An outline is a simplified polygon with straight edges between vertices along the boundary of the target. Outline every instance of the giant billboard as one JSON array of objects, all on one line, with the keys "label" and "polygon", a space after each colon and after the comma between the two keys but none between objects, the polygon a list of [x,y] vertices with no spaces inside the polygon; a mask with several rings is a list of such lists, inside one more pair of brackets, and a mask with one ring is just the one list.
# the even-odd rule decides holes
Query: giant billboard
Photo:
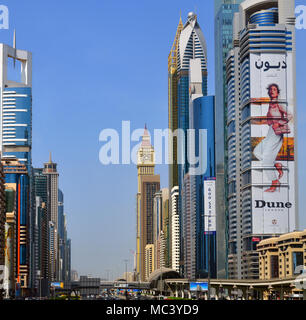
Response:
[{"label": "giant billboard", "polygon": [[279,234],[293,231],[296,226],[295,213],[295,135],[294,111],[295,113],[292,67],[292,54],[251,53],[250,58],[250,92],[251,100],[250,109],[251,123],[250,127],[251,133],[251,144],[252,156],[251,163],[252,171],[251,175],[252,187],[252,224],[253,234]]}]

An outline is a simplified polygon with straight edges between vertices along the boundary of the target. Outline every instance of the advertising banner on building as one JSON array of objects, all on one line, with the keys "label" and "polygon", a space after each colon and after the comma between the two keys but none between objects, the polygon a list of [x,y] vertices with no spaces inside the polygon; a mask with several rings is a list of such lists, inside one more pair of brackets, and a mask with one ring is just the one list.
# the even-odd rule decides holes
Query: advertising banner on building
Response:
[{"label": "advertising banner on building", "polygon": [[293,231],[296,225],[295,216],[295,178],[294,129],[294,117],[295,107],[293,103],[293,83],[291,54],[254,53],[250,54],[250,91],[251,100],[250,109],[251,123],[250,127],[251,133],[251,143],[252,157],[251,161],[252,201],[252,220],[253,234],[278,234]]},{"label": "advertising banner on building", "polygon": [[216,231],[216,206],[215,185],[215,178],[210,178],[212,179],[208,179],[204,180],[204,228],[205,234],[215,233]]}]

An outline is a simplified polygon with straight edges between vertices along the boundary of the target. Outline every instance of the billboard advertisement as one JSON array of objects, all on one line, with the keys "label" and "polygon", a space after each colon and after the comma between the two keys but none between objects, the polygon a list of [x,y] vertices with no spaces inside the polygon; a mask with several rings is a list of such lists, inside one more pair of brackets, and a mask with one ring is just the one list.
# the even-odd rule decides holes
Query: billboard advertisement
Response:
[{"label": "billboard advertisement", "polygon": [[191,282],[190,285],[190,291],[208,291],[208,282]]},{"label": "billboard advertisement", "polygon": [[215,182],[216,184],[215,178],[204,179],[204,230],[205,234],[212,234],[216,232],[216,209]]},{"label": "billboard advertisement", "polygon": [[250,74],[251,102],[249,111],[251,118],[250,130],[251,134],[251,145],[252,157],[251,161],[252,203],[252,218],[253,234],[276,234],[294,231],[296,225],[295,216],[295,138],[294,134],[295,130],[294,115],[295,109],[293,95],[292,57],[290,52],[286,54],[260,53],[250,53]]},{"label": "billboard advertisement", "polygon": [[62,282],[51,282],[51,287],[54,288],[64,288],[64,283]]}]

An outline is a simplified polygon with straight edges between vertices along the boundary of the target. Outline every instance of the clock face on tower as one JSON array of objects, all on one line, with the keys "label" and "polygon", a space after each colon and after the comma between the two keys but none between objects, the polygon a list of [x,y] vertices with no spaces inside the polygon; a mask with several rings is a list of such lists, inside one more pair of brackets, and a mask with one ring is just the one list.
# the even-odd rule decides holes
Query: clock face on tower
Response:
[{"label": "clock face on tower", "polygon": [[151,159],[151,156],[148,154],[144,154],[142,158],[143,162],[148,161],[152,160]]}]

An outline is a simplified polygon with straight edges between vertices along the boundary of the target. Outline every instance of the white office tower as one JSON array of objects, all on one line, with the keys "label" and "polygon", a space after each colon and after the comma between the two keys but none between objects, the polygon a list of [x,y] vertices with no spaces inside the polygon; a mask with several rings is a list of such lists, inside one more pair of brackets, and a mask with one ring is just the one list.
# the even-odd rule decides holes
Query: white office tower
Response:
[{"label": "white office tower", "polygon": [[[1,93],[0,106],[1,113],[0,124],[0,150],[3,155],[8,158],[17,158],[19,162],[26,165],[28,172],[30,172],[31,162],[32,134],[32,54],[28,51],[16,49],[16,45],[13,47],[0,43],[0,89]],[[16,75],[13,75],[13,69],[16,69]]]},{"label": "white office tower", "polygon": [[177,271],[178,272],[179,272],[180,266],[180,234],[179,215],[178,206],[179,192],[179,188],[180,187],[176,186],[172,188],[171,193],[171,241],[172,249],[171,247],[172,259],[172,269]]},{"label": "white office tower", "polygon": [[297,156],[296,131],[296,81],[295,28],[294,0],[246,0],[240,6],[240,12],[234,15],[234,47],[228,55],[226,67],[228,92],[227,117],[228,188],[229,218],[229,239],[228,274],[230,278],[259,278],[259,263],[256,245],[261,240],[272,236],[294,231],[298,226]]}]

